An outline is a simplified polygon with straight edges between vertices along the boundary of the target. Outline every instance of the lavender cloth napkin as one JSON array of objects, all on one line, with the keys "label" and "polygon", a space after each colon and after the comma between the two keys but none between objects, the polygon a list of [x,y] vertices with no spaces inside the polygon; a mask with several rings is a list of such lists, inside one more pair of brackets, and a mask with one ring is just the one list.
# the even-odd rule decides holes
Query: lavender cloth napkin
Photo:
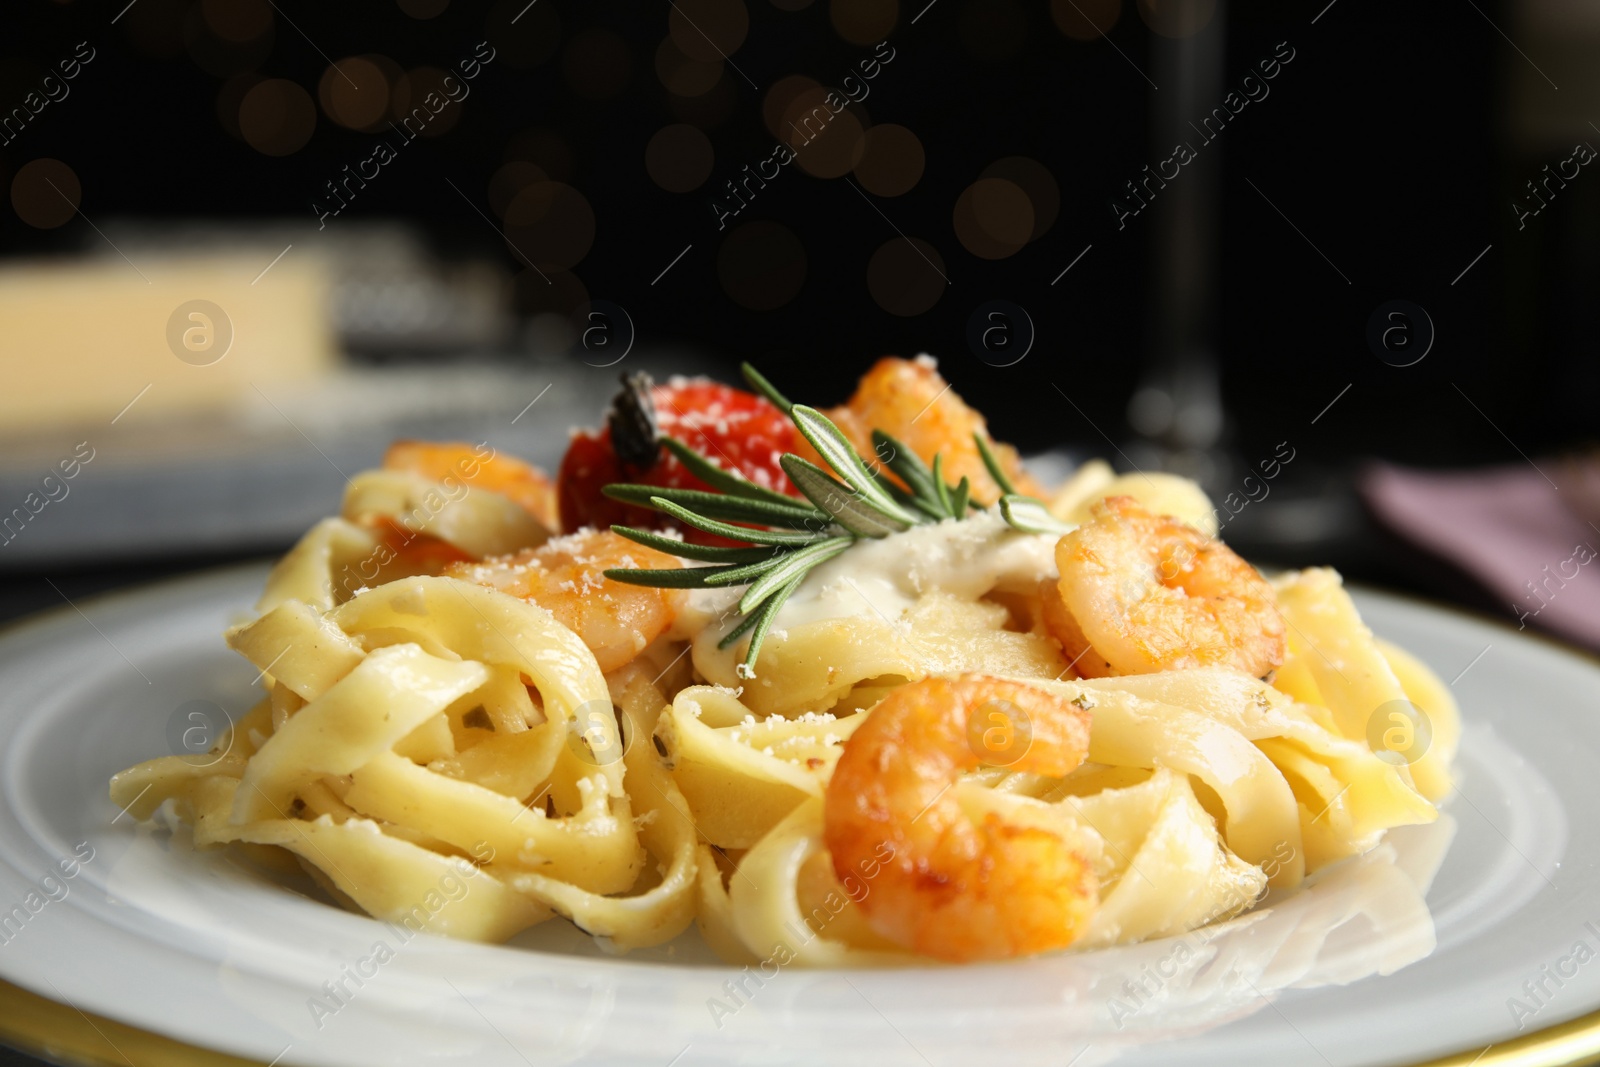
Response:
[{"label": "lavender cloth napkin", "polygon": [[1600,462],[1547,462],[1443,473],[1376,464],[1362,474],[1361,493],[1379,520],[1404,538],[1449,561],[1476,578],[1506,604],[1521,628],[1536,626],[1586,646],[1600,650]]}]

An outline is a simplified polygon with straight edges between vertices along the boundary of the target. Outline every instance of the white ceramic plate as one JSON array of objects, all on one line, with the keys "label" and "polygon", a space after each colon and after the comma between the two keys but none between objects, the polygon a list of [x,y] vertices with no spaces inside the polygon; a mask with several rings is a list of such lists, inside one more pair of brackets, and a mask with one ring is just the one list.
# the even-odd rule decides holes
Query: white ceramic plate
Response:
[{"label": "white ceramic plate", "polygon": [[[108,801],[106,781],[116,769],[172,750],[194,700],[211,700],[236,715],[253,702],[253,669],[224,648],[218,633],[254,600],[264,572],[253,567],[214,573],[56,612],[0,637],[0,977],[61,1002],[196,1045],[281,1064],[375,1064],[736,1063],[1145,1065],[1153,1063],[1391,1065],[1480,1050],[1597,1010],[1600,991],[1600,667],[1556,647],[1462,616],[1367,592],[1357,601],[1375,631],[1412,649],[1454,684],[1466,723],[1457,790],[1438,825],[1395,833],[1383,848],[1217,930],[1125,948],[989,966],[862,972],[781,971],[767,978],[718,965],[692,931],[665,948],[620,959],[602,957],[570,925],[549,922],[502,948],[399,935],[386,925],[330,907],[307,885],[275,881],[228,853],[195,854],[178,834],[135,824]],[[383,942],[395,955],[370,977],[346,977]],[[59,862],[94,851],[62,880]]]}]

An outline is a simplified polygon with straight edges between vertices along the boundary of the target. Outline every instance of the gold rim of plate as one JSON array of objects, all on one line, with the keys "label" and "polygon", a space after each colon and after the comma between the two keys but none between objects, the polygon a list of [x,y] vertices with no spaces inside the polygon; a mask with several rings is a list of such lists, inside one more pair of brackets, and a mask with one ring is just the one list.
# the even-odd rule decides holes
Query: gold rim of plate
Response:
[{"label": "gold rim of plate", "polygon": [[[98,1016],[92,1016],[0,980],[0,1039],[33,1055],[54,1062],[97,1067],[126,1067],[128,1063],[161,1064],[171,1067],[265,1067],[261,1063],[191,1045]],[[1419,1062],[1412,1067],[1580,1067],[1600,1063],[1600,1010],[1484,1049],[1473,1048],[1443,1058]],[[291,1044],[274,1064],[293,1063]]]}]

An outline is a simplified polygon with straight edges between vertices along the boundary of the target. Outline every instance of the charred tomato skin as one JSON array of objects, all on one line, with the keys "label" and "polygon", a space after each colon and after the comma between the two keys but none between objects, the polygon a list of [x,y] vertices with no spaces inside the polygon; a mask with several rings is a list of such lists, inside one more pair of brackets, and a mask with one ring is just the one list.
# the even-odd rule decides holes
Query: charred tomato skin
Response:
[{"label": "charred tomato skin", "polygon": [[[649,386],[647,393],[659,434],[675,438],[720,467],[733,470],[761,486],[799,497],[778,463],[782,454],[796,450],[802,441],[792,422],[764,397],[705,379],[674,379],[665,384]],[[685,529],[656,511],[610,499],[601,492],[606,485],[623,482],[672,488],[709,489],[666,450],[658,448],[650,462],[629,462],[619,457],[612,438],[616,419],[600,429],[575,432],[559,469],[557,487],[562,530],[570,533],[585,527],[606,528],[615,524],[652,528],[677,528],[693,543],[723,545],[733,543],[698,531]],[[627,382],[620,402],[637,405],[642,382]],[[635,441],[625,443],[624,452],[642,458],[650,453]]]}]

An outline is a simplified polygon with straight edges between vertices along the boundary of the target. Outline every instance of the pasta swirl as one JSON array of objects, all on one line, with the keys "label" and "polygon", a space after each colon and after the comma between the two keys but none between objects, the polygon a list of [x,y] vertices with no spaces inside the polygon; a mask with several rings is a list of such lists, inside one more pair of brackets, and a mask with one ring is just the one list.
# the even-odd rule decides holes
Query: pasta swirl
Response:
[{"label": "pasta swirl", "polygon": [[[1087,463],[1045,504],[1014,493],[1021,467],[924,362],[878,369],[932,387],[940,425],[978,427],[956,452],[969,476],[949,487],[934,456],[881,458],[893,476],[867,470],[843,433],[815,409],[793,408],[797,431],[845,482],[792,453],[758,466],[759,485],[672,440],[670,479],[608,489],[636,511],[648,503],[684,528],[579,530],[551,539],[558,488],[528,465],[469,446],[406,442],[350,483],[339,515],[314,525],[271,571],[254,617],[226,632],[226,642],[260,672],[265,694],[207,754],[152,758],[113,777],[111,798],[141,821],[165,809],[187,825],[196,848],[242,848],[275,870],[304,870],[334,903],[438,935],[495,942],[560,916],[615,953],[667,943],[692,926],[730,962],[876,967],[1102,947],[1178,935],[1296,891],[1342,860],[1378,849],[1387,830],[1438,819],[1461,729],[1451,694],[1422,662],[1372,636],[1335,571],[1314,568],[1267,580],[1215,539],[1215,513],[1197,485],[1169,475],[1117,478],[1105,463]],[[939,436],[879,384],[846,407],[853,437],[908,447],[872,426],[876,411],[918,443]],[[579,437],[571,478],[623,465],[602,437]],[[806,503],[776,491],[775,469],[813,489]],[[722,435],[736,421],[721,406],[706,424]],[[724,494],[682,488],[685,470]],[[646,441],[630,443],[629,467],[649,459]]]}]

